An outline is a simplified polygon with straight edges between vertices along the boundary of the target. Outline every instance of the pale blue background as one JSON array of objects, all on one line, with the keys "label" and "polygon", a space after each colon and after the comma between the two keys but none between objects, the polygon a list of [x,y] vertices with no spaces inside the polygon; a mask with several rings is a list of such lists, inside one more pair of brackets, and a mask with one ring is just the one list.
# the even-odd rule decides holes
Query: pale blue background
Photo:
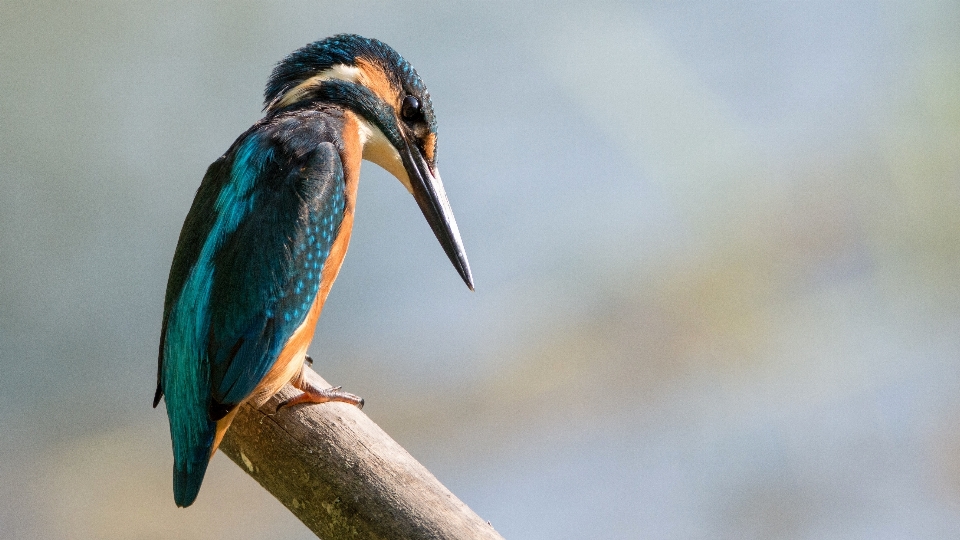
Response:
[{"label": "pale blue background", "polygon": [[465,288],[400,183],[369,163],[364,168],[353,244],[310,349],[323,376],[367,398],[366,411],[507,539],[707,539],[956,538],[960,525],[960,8],[956,2],[729,2],[651,3],[374,2],[170,3],[6,1],[0,12],[0,539],[310,538],[309,531],[222,455],[215,458],[197,503],[187,511],[174,508],[170,484],[171,457],[165,414],[150,408],[163,289],[180,225],[205,168],[259,117],[262,87],[274,63],[302,44],[342,31],[382,38],[412,61],[430,89],[440,122],[439,163],[477,280],[475,294]]}]

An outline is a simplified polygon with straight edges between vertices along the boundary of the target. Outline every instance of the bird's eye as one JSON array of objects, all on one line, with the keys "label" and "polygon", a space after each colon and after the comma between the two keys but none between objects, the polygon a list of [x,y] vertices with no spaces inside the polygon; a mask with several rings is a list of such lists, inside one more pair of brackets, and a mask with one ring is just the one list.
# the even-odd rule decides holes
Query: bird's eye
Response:
[{"label": "bird's eye", "polygon": [[421,105],[418,99],[411,95],[407,95],[404,99],[401,108],[401,116],[406,120],[412,120],[420,114]]}]

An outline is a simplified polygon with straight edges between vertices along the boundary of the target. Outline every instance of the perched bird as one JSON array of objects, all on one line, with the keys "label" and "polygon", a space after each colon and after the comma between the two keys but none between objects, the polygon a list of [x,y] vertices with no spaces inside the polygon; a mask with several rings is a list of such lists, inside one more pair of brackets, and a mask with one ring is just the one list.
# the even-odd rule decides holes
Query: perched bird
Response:
[{"label": "perched bird", "polygon": [[363,400],[338,389],[317,389],[300,376],[320,312],[341,266],[352,232],[361,158],[376,163],[394,175],[413,196],[451,262],[472,291],[473,282],[460,235],[436,167],[437,125],[429,94],[414,68],[387,44],[355,35],[338,35],[307,45],[291,54],[275,67],[265,88],[265,116],[241,135],[223,156],[209,166],[185,220],[172,263],[166,293],[159,351],[158,377],[154,408],[164,395],[174,452],[174,493],[176,505],[186,507],[195,501],[210,459],[242,403],[263,404],[289,381],[303,393],[282,406],[306,402],[344,401],[362,407]]}]

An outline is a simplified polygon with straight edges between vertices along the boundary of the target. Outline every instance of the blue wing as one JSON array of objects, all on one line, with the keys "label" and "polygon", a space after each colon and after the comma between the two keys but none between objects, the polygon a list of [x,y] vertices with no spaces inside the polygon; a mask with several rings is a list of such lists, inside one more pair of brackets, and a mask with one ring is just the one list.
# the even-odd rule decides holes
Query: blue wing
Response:
[{"label": "blue wing", "polygon": [[260,124],[241,137],[228,153],[209,168],[184,225],[169,279],[162,334],[157,398],[165,394],[175,458],[174,490],[178,506],[188,506],[196,496],[208,462],[217,420],[246,398],[269,371],[283,346],[303,322],[319,288],[321,271],[335,237],[344,212],[343,173],[339,155],[333,143],[316,143],[322,132],[301,117]]},{"label": "blue wing", "polygon": [[214,419],[245,399],[269,371],[281,350],[306,317],[318,291],[322,267],[329,253],[343,215],[344,203],[343,173],[338,154],[331,143],[318,146],[301,164],[285,160],[280,170],[260,175],[259,184],[273,184],[260,188],[249,212],[240,222],[235,232],[227,237],[214,257],[214,277],[211,292],[208,356],[211,368],[210,386],[214,403],[220,406],[210,410]]}]

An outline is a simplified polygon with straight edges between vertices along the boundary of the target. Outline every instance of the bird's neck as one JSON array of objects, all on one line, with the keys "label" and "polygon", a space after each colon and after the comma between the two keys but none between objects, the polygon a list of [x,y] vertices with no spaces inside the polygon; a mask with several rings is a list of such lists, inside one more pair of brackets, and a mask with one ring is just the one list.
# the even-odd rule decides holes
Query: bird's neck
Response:
[{"label": "bird's neck", "polygon": [[365,122],[355,113],[346,109],[344,113],[344,124],[341,132],[343,140],[340,158],[343,166],[345,186],[346,206],[344,211],[352,214],[354,208],[362,160],[365,156],[364,151],[365,142],[362,123]]},{"label": "bird's neck", "polygon": [[357,192],[363,150],[358,123],[358,117],[354,113],[347,111],[344,116],[344,124],[342,132],[343,142],[340,156],[343,167],[345,186],[344,192],[345,200],[344,213],[334,242],[323,267],[318,295],[315,301],[317,306],[316,317],[310,324],[314,326],[338,273],[349,246],[353,226]]}]

